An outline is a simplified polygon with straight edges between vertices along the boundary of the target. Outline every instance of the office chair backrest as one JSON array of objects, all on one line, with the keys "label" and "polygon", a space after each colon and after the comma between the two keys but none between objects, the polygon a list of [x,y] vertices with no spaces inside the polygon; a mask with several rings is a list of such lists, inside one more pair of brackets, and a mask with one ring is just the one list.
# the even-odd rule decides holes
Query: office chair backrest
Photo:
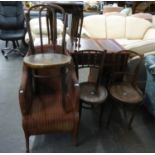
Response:
[{"label": "office chair backrest", "polygon": [[[66,14],[63,8],[57,5],[51,4],[49,5],[43,4],[39,5],[35,5],[31,7],[26,15],[26,20],[29,36],[29,40],[30,48],[32,53],[36,53],[36,51],[34,45],[33,35],[31,29],[32,29],[30,23],[31,17],[31,13],[33,10],[37,10],[38,12],[38,16],[39,26],[38,24],[39,30],[39,35],[38,33],[39,39],[39,43],[41,50],[42,53],[47,52],[47,49],[43,48],[46,46],[44,46],[45,44],[49,46],[51,45],[53,49],[54,52],[58,52],[56,50],[56,48],[58,44],[61,45],[62,49],[62,53],[64,53],[65,49],[65,45],[66,29]],[[58,25],[57,20],[58,14],[60,15],[63,23],[63,29],[61,33],[59,35],[58,29]],[[58,40],[58,35],[62,37],[59,37],[62,39]],[[45,37],[45,30],[47,34],[46,35]],[[44,16],[45,16],[45,18],[41,18]]]},{"label": "office chair backrest", "polygon": [[11,29],[19,29],[24,27],[24,14],[23,5],[21,1],[0,1],[0,29],[6,29],[4,30]]}]

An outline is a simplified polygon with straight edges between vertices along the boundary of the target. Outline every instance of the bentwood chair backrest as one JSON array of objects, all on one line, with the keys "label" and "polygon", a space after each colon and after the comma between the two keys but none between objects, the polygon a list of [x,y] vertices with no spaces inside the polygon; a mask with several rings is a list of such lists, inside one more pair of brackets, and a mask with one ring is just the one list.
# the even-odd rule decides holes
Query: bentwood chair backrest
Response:
[{"label": "bentwood chair backrest", "polygon": [[[48,49],[44,48],[45,44],[49,46],[52,46],[53,52],[56,52],[57,46],[60,45],[62,50],[62,52],[63,54],[65,50],[65,46],[66,28],[66,14],[63,8],[57,5],[51,4],[49,5],[43,4],[39,5],[35,5],[31,7],[28,11],[26,15],[26,19],[29,37],[29,43],[30,49],[33,53],[37,52],[35,50],[34,39],[35,41],[33,34],[32,29],[33,25],[29,24],[31,23],[31,15],[35,9],[36,13],[37,11],[38,25],[38,35],[39,45],[41,49],[41,52],[47,52],[46,50]],[[58,28],[58,17],[60,17],[59,21],[62,21],[63,25],[61,28]]]},{"label": "bentwood chair backrest", "polygon": [[80,50],[82,51],[75,52],[74,56],[73,57],[75,64],[76,73],[78,78],[79,78],[79,73],[80,69],[85,68],[90,68],[88,69],[94,68],[98,70],[98,74],[96,82],[96,90],[98,86],[101,81],[101,77],[103,70],[106,54],[106,49],[105,51],[91,50]]}]

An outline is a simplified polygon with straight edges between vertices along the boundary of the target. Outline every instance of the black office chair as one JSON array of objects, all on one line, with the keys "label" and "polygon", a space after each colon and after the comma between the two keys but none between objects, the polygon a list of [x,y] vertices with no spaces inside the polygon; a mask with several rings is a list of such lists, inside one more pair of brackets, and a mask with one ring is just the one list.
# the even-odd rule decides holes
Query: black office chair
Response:
[{"label": "black office chair", "polygon": [[[0,1],[0,38],[1,40],[6,41],[6,48],[2,49],[1,51],[5,58],[8,59],[8,55],[12,53],[13,52],[19,53],[20,55],[24,56],[24,53],[19,50],[19,45],[18,40],[22,40],[24,45],[26,45],[25,41],[24,41],[26,30],[24,24],[24,14],[23,5],[21,1]],[[8,43],[10,40],[13,44],[13,48],[8,48]]]}]

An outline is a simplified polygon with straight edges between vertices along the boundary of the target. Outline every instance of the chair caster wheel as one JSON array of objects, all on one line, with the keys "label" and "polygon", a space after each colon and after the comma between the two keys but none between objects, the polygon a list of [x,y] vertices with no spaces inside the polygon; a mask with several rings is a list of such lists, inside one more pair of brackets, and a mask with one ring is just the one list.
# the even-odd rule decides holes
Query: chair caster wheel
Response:
[{"label": "chair caster wheel", "polygon": [[2,50],[1,49],[2,55],[4,55],[4,51]]},{"label": "chair caster wheel", "polygon": [[22,55],[20,56],[25,57],[25,54],[23,53],[20,54]]}]

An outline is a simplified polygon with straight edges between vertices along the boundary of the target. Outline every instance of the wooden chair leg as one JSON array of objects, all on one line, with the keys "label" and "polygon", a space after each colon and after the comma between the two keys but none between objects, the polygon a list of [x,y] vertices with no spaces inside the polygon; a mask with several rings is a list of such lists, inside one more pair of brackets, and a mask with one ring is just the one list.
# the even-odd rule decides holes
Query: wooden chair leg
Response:
[{"label": "wooden chair leg", "polygon": [[103,113],[104,103],[102,103],[99,116],[99,128],[103,127],[102,126],[102,117]]},{"label": "wooden chair leg", "polygon": [[74,130],[73,137],[73,143],[76,147],[78,143],[77,140],[78,142],[77,137],[78,137],[77,134],[79,134],[75,131]]},{"label": "wooden chair leg", "polygon": [[79,114],[79,115],[81,121],[82,109],[82,102],[80,101]]},{"label": "wooden chair leg", "polygon": [[79,127],[79,123],[78,123],[73,131],[73,142],[76,147],[78,144],[78,139]]},{"label": "wooden chair leg", "polygon": [[134,119],[137,111],[138,109],[138,107],[135,107],[132,112],[132,114],[129,120],[128,127],[128,129],[131,129],[131,126]]},{"label": "wooden chair leg", "polygon": [[5,46],[6,47],[8,47],[8,41],[4,42],[6,43]]},{"label": "wooden chair leg", "polygon": [[114,107],[113,107],[112,103],[111,106],[108,118],[106,125],[107,129],[109,127],[111,120],[113,112]]},{"label": "wooden chair leg", "polygon": [[123,110],[124,118],[127,119],[127,110],[125,105],[123,105],[122,109],[123,107]]},{"label": "wooden chair leg", "polygon": [[26,143],[26,152],[29,153],[29,135],[26,131],[25,133],[25,137]]}]

